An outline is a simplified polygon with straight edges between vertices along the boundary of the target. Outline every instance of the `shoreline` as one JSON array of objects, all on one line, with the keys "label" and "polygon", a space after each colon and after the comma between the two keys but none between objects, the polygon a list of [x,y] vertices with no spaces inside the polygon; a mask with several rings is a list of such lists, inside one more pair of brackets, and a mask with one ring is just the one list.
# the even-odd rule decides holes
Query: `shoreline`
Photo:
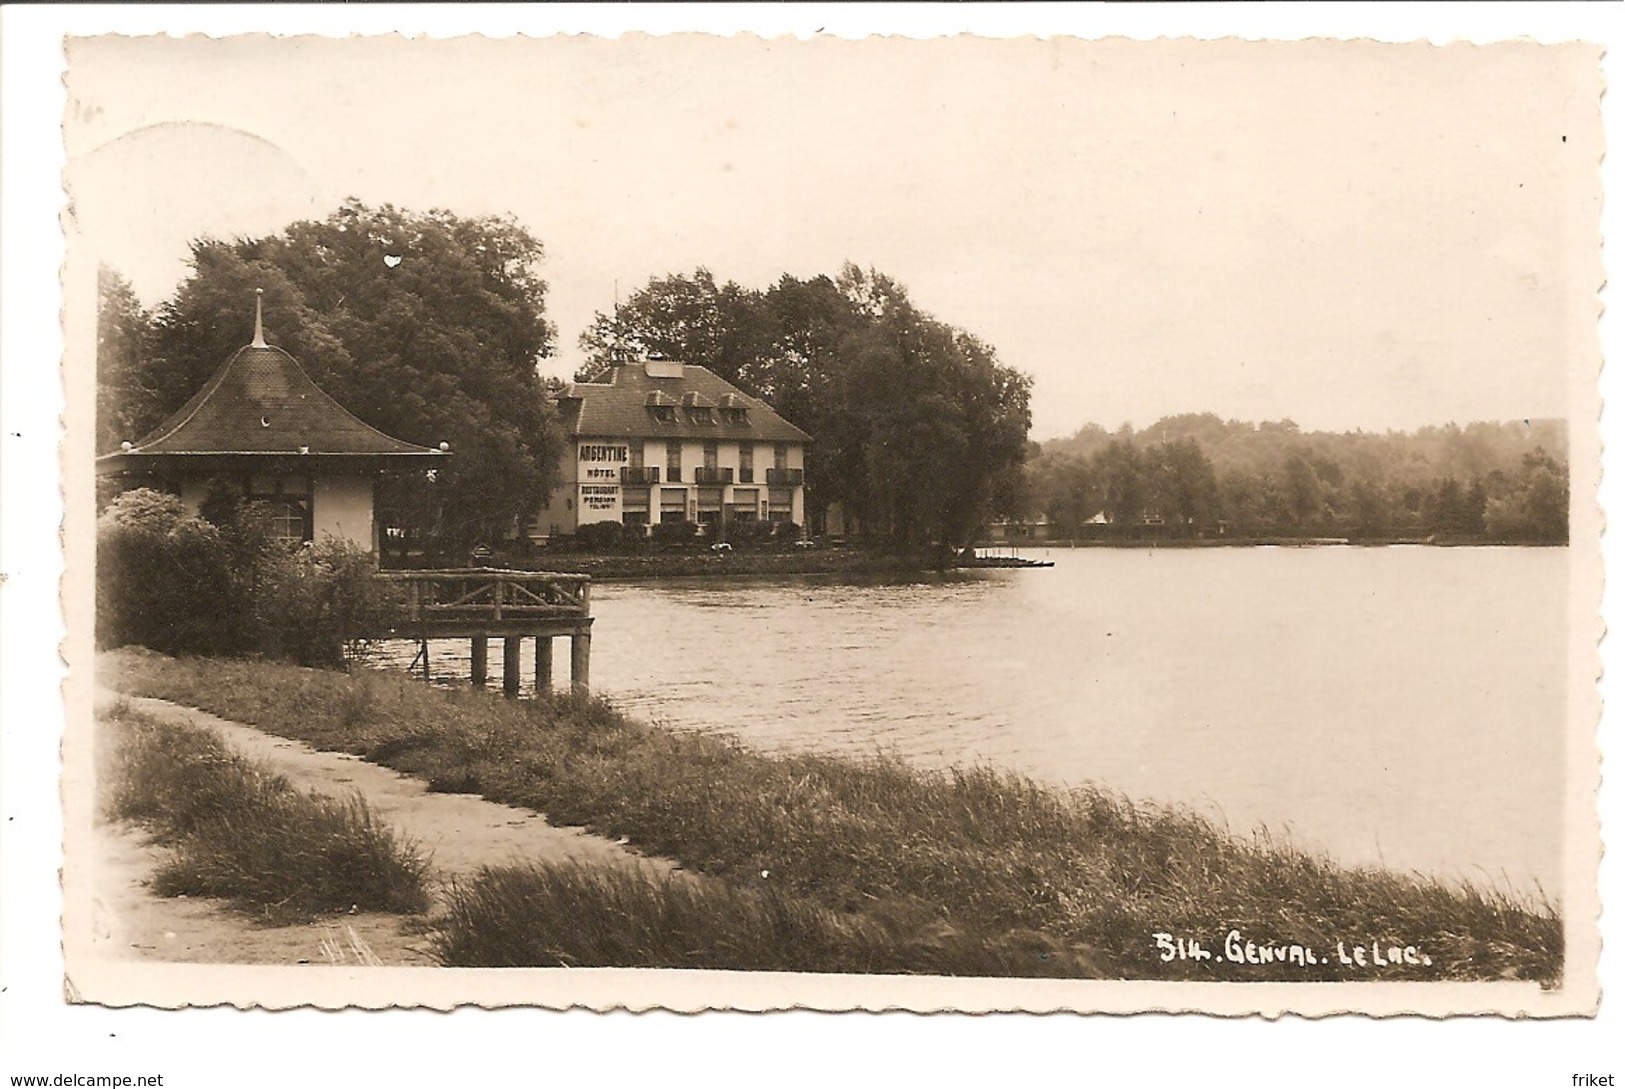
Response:
[{"label": "shoreline", "polygon": [[[743,551],[720,555],[702,552],[600,553],[543,553],[520,559],[483,559],[481,566],[501,566],[514,570],[586,575],[603,582],[699,577],[762,577],[822,575],[862,578],[902,578],[940,575],[956,571],[997,569],[997,563],[938,563],[924,557],[842,548],[818,548],[795,552]],[[979,542],[972,547],[981,552],[1022,554],[1026,552],[1107,549],[1127,550],[1285,548],[1373,548],[1396,547],[1459,548],[1562,548],[1567,544],[1532,542],[1493,542],[1481,540],[1351,539],[1307,537],[1261,537],[1244,539],[1195,538],[1141,539],[1088,539],[1045,541]],[[383,570],[407,570],[396,559]]]},{"label": "shoreline", "polygon": [[[607,836],[741,890],[775,890],[857,921],[934,920],[968,934],[1030,934],[1081,951],[1115,978],[1277,980],[1559,978],[1563,970],[1561,909],[1535,896],[1336,862],[1261,835],[1233,834],[1183,808],[1135,802],[1104,789],[1055,790],[1018,775],[980,767],[930,771],[891,760],[760,753],[730,738],[669,730],[627,718],[601,700],[580,698],[506,701],[492,693],[446,691],[387,674],[343,674],[232,660],[174,659],[130,649],[101,655],[108,682],[128,692],[175,700],[324,749],[346,751],[426,781],[430,790],[480,794]],[[1429,962],[1386,964],[1380,972],[1336,960],[1231,961],[1221,951],[1231,929],[1250,940],[1329,953],[1339,938],[1418,948]],[[1192,939],[1219,958],[1166,958],[1158,934]]]}]

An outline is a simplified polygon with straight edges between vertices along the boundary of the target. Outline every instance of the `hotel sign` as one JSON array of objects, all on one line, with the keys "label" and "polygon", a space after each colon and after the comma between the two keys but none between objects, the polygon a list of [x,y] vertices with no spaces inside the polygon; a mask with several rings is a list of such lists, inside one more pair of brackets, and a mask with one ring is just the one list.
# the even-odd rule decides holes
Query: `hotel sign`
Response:
[{"label": "hotel sign", "polygon": [[591,483],[583,483],[579,502],[584,511],[614,512],[619,506],[619,468],[629,462],[629,446],[619,444],[581,444],[578,449],[578,460],[581,464],[580,479]]},{"label": "hotel sign", "polygon": [[618,506],[620,489],[617,485],[600,485],[588,484],[581,487],[581,505],[583,509],[597,511],[612,511]]}]

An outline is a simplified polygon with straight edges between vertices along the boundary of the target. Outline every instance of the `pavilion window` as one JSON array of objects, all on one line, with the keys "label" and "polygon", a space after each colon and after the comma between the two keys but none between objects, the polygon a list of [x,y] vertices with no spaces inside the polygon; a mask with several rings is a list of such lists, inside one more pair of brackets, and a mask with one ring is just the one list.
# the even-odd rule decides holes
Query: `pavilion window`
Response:
[{"label": "pavilion window", "polygon": [[284,544],[295,545],[311,541],[313,537],[312,504],[312,484],[308,477],[290,474],[254,474],[249,477],[245,493],[245,500],[260,506],[267,516],[267,527],[272,539]]}]

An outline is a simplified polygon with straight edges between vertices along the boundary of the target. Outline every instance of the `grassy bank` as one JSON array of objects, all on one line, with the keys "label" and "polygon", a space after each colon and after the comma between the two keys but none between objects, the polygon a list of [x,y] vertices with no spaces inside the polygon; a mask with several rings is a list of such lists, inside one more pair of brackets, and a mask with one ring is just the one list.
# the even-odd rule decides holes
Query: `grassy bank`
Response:
[{"label": "grassy bank", "polygon": [[[446,692],[395,675],[326,673],[258,663],[172,659],[128,650],[105,656],[106,682],[132,692],[177,700],[326,748],[347,751],[427,779],[435,789],[472,792],[544,812],[553,823],[584,825],[743,888],[810,901],[856,931],[902,919],[1059,950],[1110,975],[1156,979],[1556,979],[1562,968],[1562,925],[1552,905],[1404,874],[1344,867],[1264,838],[1232,836],[1190,812],[1135,803],[1101,789],[1058,792],[1013,774],[981,769],[925,772],[895,760],[759,754],[725,738],[661,729],[627,719],[602,701],[563,697],[520,703],[475,692]],[[1375,965],[1363,949],[1412,947],[1414,963]],[[644,897],[643,917],[668,918],[663,891]],[[1178,956],[1178,939],[1196,940],[1209,956]],[[1273,958],[1293,946],[1314,954],[1314,962]],[[511,884],[493,903],[522,904]],[[1226,937],[1234,929],[1236,960],[1226,956]]]},{"label": "grassy bank", "polygon": [[169,852],[152,885],[157,894],[219,897],[273,921],[284,922],[353,909],[422,913],[427,906],[426,865],[413,848],[376,821],[361,798],[343,800],[296,790],[283,777],[229,749],[217,734],[203,728],[165,722],[120,704],[103,718],[99,742],[104,744],[101,781],[104,816],[143,824]]},{"label": "grassy bank", "polygon": [[1104,973],[1083,953],[1030,930],[987,934],[950,924],[926,912],[837,912],[807,897],[782,891],[765,878],[754,887],[716,878],[660,877],[569,864],[485,869],[470,882],[452,887],[449,910],[439,921],[433,946],[442,963],[453,966],[492,967],[530,966],[627,967],[1019,977],[1098,978]]}]

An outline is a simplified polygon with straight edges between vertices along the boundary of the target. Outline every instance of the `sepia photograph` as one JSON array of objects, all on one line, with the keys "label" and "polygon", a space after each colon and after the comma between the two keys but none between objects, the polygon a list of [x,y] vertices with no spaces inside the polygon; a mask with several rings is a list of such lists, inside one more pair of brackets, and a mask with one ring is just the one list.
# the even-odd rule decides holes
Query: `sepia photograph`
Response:
[{"label": "sepia photograph", "polygon": [[833,34],[82,33],[61,36],[62,709],[61,778],[60,934],[65,1001],[107,1007],[955,1012],[1585,1018],[1599,1011],[1602,548],[1603,45],[1594,40]]}]

